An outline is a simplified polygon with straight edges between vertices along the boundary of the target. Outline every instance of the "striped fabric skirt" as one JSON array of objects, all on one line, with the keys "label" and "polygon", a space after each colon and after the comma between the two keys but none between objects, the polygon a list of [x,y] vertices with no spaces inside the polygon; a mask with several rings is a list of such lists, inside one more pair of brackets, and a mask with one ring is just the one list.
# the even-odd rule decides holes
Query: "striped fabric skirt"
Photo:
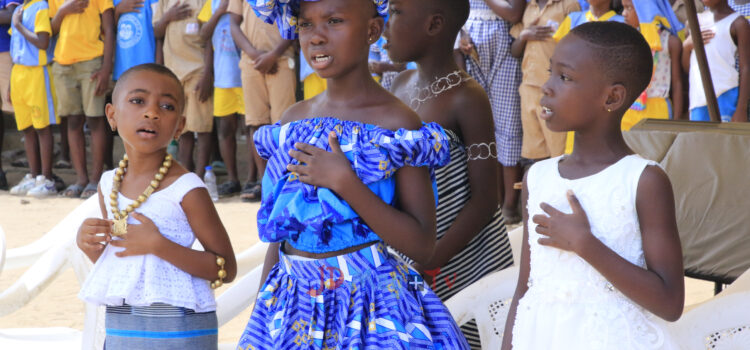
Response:
[{"label": "striped fabric skirt", "polygon": [[128,305],[118,306],[107,306],[105,320],[106,331],[105,350],[155,349],[164,350],[171,349],[178,350],[205,350],[218,349],[218,325],[216,312],[197,313],[190,309],[163,304],[155,304],[146,307],[137,307]]},{"label": "striped fabric skirt", "polygon": [[387,252],[384,243],[377,243],[352,253],[324,259],[307,259],[288,256],[280,250],[278,263],[273,267],[260,291],[254,310],[238,345],[238,349],[449,349],[468,349],[468,345],[453,319],[438,297],[424,283],[418,273]]}]

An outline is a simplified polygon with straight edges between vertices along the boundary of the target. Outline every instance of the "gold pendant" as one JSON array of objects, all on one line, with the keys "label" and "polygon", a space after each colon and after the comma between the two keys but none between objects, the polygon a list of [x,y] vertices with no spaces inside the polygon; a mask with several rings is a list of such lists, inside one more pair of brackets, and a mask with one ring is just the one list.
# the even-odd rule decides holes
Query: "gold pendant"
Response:
[{"label": "gold pendant", "polygon": [[127,219],[127,215],[121,218],[117,219],[114,220],[114,222],[112,232],[113,237],[114,236],[122,236],[126,234],[127,232]]}]

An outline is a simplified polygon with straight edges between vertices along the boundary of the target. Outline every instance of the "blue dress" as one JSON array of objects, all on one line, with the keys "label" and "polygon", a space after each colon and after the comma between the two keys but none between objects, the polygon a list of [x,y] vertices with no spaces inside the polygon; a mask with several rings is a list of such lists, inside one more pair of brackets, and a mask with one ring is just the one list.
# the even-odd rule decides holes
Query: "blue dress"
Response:
[{"label": "blue dress", "polygon": [[387,130],[374,125],[331,118],[311,118],[282,125],[278,123],[259,128],[254,137],[258,153],[268,161],[262,185],[263,193],[258,219],[260,239],[267,242],[285,242],[300,250],[318,253],[336,251],[371,242],[375,243],[355,252],[322,259],[309,259],[288,255],[279,250],[279,261],[271,270],[260,292],[253,312],[238,345],[242,349],[469,349],[465,339],[442,302],[406,263],[388,252],[384,243],[344,200],[328,189],[310,186],[299,181],[297,175],[286,170],[287,164],[296,163],[288,153],[296,142],[304,142],[330,151],[327,135],[335,129],[342,149],[359,178],[386,203],[395,205],[396,197],[394,173],[403,166],[443,166],[449,161],[448,137],[439,125],[430,123],[417,130]]}]

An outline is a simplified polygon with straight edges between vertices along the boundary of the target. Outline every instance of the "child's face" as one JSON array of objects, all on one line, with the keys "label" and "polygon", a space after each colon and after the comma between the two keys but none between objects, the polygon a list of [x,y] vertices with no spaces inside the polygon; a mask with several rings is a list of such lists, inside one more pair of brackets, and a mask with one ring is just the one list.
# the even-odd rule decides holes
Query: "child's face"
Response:
[{"label": "child's face", "polygon": [[111,104],[106,105],[105,112],[111,127],[117,130],[127,148],[131,147],[140,152],[151,152],[166,148],[172,139],[182,131],[185,121],[182,112],[184,101],[181,84],[168,76],[156,72],[143,70],[131,73],[125,80],[118,82]]},{"label": "child's face", "polygon": [[428,17],[424,8],[419,5],[419,0],[391,0],[389,3],[389,19],[385,26],[384,37],[388,40],[384,47],[388,52],[390,59],[395,62],[404,62],[415,61],[421,53],[425,52],[423,45],[426,42],[424,33],[418,30],[424,28]]},{"label": "child's face", "polygon": [[637,29],[639,28],[639,20],[633,4],[633,0],[622,0],[623,10],[622,15],[625,19],[625,23]]},{"label": "child's face", "polygon": [[591,124],[593,116],[600,116],[607,113],[605,108],[608,92],[608,84],[600,71],[600,65],[595,60],[594,52],[595,48],[574,35],[567,35],[557,46],[550,61],[550,77],[542,88],[544,95],[540,101],[541,109],[540,117],[545,121],[549,129],[556,132],[575,130]]},{"label": "child's face", "polygon": [[298,23],[300,44],[305,58],[311,67],[323,78],[332,78],[349,71],[353,67],[359,64],[366,68],[370,44],[375,42],[380,36],[383,26],[383,19],[375,14],[375,8],[372,0],[322,0],[318,1],[301,1],[300,14]]}]

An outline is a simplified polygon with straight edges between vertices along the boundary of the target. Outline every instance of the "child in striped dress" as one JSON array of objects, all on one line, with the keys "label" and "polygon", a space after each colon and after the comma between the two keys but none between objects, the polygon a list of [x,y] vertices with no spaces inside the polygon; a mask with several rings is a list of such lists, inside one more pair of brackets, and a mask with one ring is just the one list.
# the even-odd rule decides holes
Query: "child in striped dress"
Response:
[{"label": "child in striped dress", "polygon": [[[517,207],[519,191],[513,189],[513,184],[521,180],[522,173],[520,164],[523,135],[521,121],[520,97],[518,91],[521,80],[520,61],[511,55],[510,50],[512,39],[509,33],[511,26],[520,21],[526,4],[524,0],[499,1],[494,0],[469,0],[470,8],[469,17],[462,31],[461,46],[467,72],[483,87],[489,98],[493,114],[495,138],[499,167],[503,171],[498,171],[498,198],[502,200],[502,208],[506,223],[511,224],[521,221]],[[472,49],[476,50],[476,57],[469,53]]]},{"label": "child in striped dress", "polygon": [[[392,93],[416,110],[423,122],[437,122],[447,130],[451,159],[448,165],[435,171],[438,194],[437,217],[437,242],[435,251],[430,261],[414,265],[430,281],[437,295],[445,301],[488,274],[507,268],[513,264],[512,254],[502,214],[496,195],[495,181],[497,164],[494,142],[492,110],[483,87],[459,68],[452,56],[453,40],[469,14],[469,0],[436,0],[431,7],[425,9],[415,1],[393,1],[391,5],[392,14],[384,36],[388,39],[389,54],[396,60],[415,60],[418,66],[418,70],[401,73],[394,82]],[[471,321],[460,327],[472,349],[481,349],[479,333],[475,322]],[[413,23],[427,22],[431,18],[442,18],[444,25],[435,27],[432,33],[414,30]],[[449,85],[441,87],[441,81],[448,81]]]}]

